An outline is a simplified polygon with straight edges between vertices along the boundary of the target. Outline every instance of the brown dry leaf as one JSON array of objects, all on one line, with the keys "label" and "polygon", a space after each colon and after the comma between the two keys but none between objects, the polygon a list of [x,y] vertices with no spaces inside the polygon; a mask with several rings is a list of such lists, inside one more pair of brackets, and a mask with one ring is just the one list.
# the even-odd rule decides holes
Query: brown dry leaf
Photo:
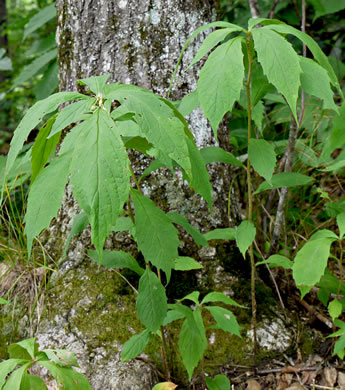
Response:
[{"label": "brown dry leaf", "polygon": [[338,372],[338,384],[341,390],[345,390],[345,373],[341,372]]},{"label": "brown dry leaf", "polygon": [[305,390],[305,386],[304,388],[303,386],[296,382],[297,383],[294,383],[289,387],[285,390]]},{"label": "brown dry leaf", "polygon": [[317,374],[317,373],[316,369],[315,371],[303,371],[302,374],[301,382],[306,385],[311,385],[316,378]]},{"label": "brown dry leaf", "polygon": [[292,383],[293,378],[293,374],[289,373],[284,373],[282,376],[282,380],[284,380],[288,386],[289,385]]},{"label": "brown dry leaf", "polygon": [[287,373],[280,375],[277,376],[277,382],[278,382],[276,390],[285,390],[291,383],[292,378],[292,374],[285,374]]},{"label": "brown dry leaf", "polygon": [[257,380],[251,379],[246,382],[247,386],[246,390],[261,390],[261,385],[256,381]]},{"label": "brown dry leaf", "polygon": [[334,387],[335,382],[336,384],[337,376],[337,371],[336,369],[332,367],[333,368],[324,368],[323,372],[324,374],[324,379],[326,383],[326,385],[330,387]]}]

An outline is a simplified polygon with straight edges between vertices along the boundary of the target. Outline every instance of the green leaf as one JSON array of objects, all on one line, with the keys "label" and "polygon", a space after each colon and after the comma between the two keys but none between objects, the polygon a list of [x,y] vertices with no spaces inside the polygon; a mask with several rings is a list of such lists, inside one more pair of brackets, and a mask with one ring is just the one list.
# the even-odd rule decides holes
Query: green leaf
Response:
[{"label": "green leaf", "polygon": [[200,150],[200,152],[206,164],[212,163],[215,162],[220,162],[230,164],[241,167],[245,168],[245,167],[232,153],[228,152],[227,152],[223,149],[219,147],[213,146],[209,146],[211,147],[206,147]]},{"label": "green leaf", "polygon": [[0,297],[0,304],[10,304],[10,302]]},{"label": "green leaf", "polygon": [[333,321],[341,315],[343,311],[343,306],[341,302],[337,299],[333,299],[328,305],[328,311]]},{"label": "green leaf", "polygon": [[139,250],[141,250],[146,260],[151,262],[155,266],[168,274],[173,269],[175,260],[178,256],[177,250],[179,243],[178,232],[168,217],[149,199],[140,194],[138,191],[132,191],[132,197],[136,213],[136,237]]},{"label": "green leaf", "polygon": [[[144,154],[149,155],[153,157],[157,154],[155,149],[145,138],[137,136],[133,137],[124,138],[126,149],[134,149],[139,151],[143,153]],[[141,177],[141,179],[146,176],[154,170],[158,169],[159,168],[165,165],[157,160],[153,160],[150,166],[152,165],[155,166],[151,168],[149,167],[146,169]],[[128,122],[135,123],[132,121],[128,121],[124,123],[130,123]],[[122,127],[122,123],[121,121],[121,125],[120,127]],[[138,129],[140,128],[136,125]],[[154,165],[156,164],[159,165],[159,166]]]},{"label": "green leaf", "polygon": [[192,236],[195,242],[200,246],[208,246],[208,242],[207,241],[197,228],[196,228],[190,224],[186,217],[174,212],[173,212],[166,214],[170,221],[183,227],[186,231],[188,233]]},{"label": "green leaf", "polygon": [[187,69],[194,65],[195,63],[199,61],[211,50],[217,45],[224,40],[225,40],[228,35],[233,32],[244,30],[240,27],[238,26],[234,26],[230,28],[225,28],[217,30],[208,35],[203,42],[196,55],[190,64]]},{"label": "green leaf", "polygon": [[297,117],[296,108],[300,83],[300,76],[301,70],[298,55],[292,47],[290,43],[281,36],[268,28],[270,26],[252,30],[255,48],[258,56],[258,61],[261,63],[264,73],[268,79],[276,88],[286,99],[297,122]]},{"label": "green leaf", "polygon": [[189,300],[193,302],[197,305],[199,305],[199,298],[200,292],[198,291],[193,291],[192,293],[188,294],[184,297],[179,300],[179,302],[183,301],[184,300]]},{"label": "green leaf", "polygon": [[234,314],[230,311],[224,308],[217,306],[203,306],[209,311],[210,311],[216,322],[216,325],[209,326],[210,328],[217,329],[221,329],[225,331],[238,336],[241,337],[240,330],[241,329],[238,323]]},{"label": "green leaf", "polygon": [[338,355],[339,358],[343,360],[345,355],[345,335],[343,335],[337,340],[334,346],[333,356],[334,355]]},{"label": "green leaf", "polygon": [[214,240],[236,240],[236,229],[232,228],[222,228],[218,229],[215,229],[205,234],[204,235],[204,236],[207,241]]},{"label": "green leaf", "polygon": [[91,259],[105,267],[110,269],[115,268],[126,268],[130,269],[136,273],[140,276],[144,274],[144,269],[140,267],[136,260],[129,253],[122,251],[110,251],[104,250],[103,255],[102,262],[99,256],[95,250],[89,250],[88,252]]},{"label": "green leaf", "polygon": [[333,96],[334,95],[330,86],[331,81],[327,72],[324,68],[311,59],[299,56],[300,63],[302,71],[301,76],[301,87],[307,94],[312,95],[324,101],[324,109],[330,109],[338,112],[338,106],[334,103]]},{"label": "green leaf", "polygon": [[84,122],[84,130],[80,135],[74,150],[74,155],[71,166],[71,176],[70,180],[73,188],[73,193],[82,209],[86,212],[91,225],[92,241],[101,257],[104,242],[128,198],[130,185],[129,184],[129,161],[127,153],[117,129],[117,125],[103,109],[98,109],[91,117]]},{"label": "green leaf", "polygon": [[179,256],[175,261],[174,269],[177,271],[187,271],[192,270],[205,268],[202,265],[192,258],[190,257]]},{"label": "green leaf", "polygon": [[63,254],[63,256],[66,256],[68,248],[69,248],[70,242],[73,236],[80,233],[89,225],[89,221],[87,216],[85,212],[80,213],[74,217],[72,224],[72,226],[67,238]]},{"label": "green leaf", "polygon": [[276,24],[265,27],[266,30],[270,29],[283,34],[289,34],[293,35],[306,44],[309,49],[312,53],[314,57],[319,64],[326,69],[333,85],[337,87],[341,93],[341,90],[336,76],[332,67],[329,62],[327,57],[320,48],[318,44],[307,34],[291,26],[284,24]]},{"label": "green leaf", "polygon": [[146,270],[139,280],[139,286],[136,306],[137,308],[139,317],[142,323],[153,333],[157,331],[162,324],[167,314],[167,299],[164,288],[156,275],[148,268]]},{"label": "green leaf", "polygon": [[[181,314],[183,316],[178,318],[183,318],[185,317],[190,319],[193,320],[193,311],[188,307],[184,305],[180,304],[168,304],[168,308],[172,310]],[[168,313],[166,319],[169,315],[169,311]],[[174,317],[177,315],[175,314],[172,316]]]},{"label": "green leaf", "polygon": [[174,110],[164,101],[148,91],[142,89],[134,86],[122,85],[113,92],[109,92],[106,96],[109,100],[117,100],[130,112],[135,112],[135,121],[147,139],[159,151],[157,158],[169,166],[167,159],[176,161],[186,172],[189,177],[191,174],[191,165],[188,148],[186,143],[187,137],[184,130],[185,124],[175,114]]},{"label": "green leaf", "polygon": [[242,221],[242,222],[239,226],[236,231],[236,243],[238,247],[244,258],[245,258],[245,254],[250,245],[252,244],[255,238],[256,234],[256,229],[253,224],[249,221],[245,220],[247,221]]},{"label": "green leaf", "polygon": [[190,381],[191,378],[195,368],[198,364],[205,352],[207,347],[208,342],[207,341],[205,329],[201,315],[200,309],[198,308],[194,311],[192,316],[188,316],[183,323],[178,343],[179,349],[183,362],[183,363],[187,370]]},{"label": "green leaf", "polygon": [[252,114],[252,119],[259,130],[260,132],[261,135],[262,133],[262,123],[264,116],[265,112],[265,108],[263,103],[261,102],[263,101],[259,101],[255,106],[253,109]]},{"label": "green leaf", "polygon": [[130,217],[119,217],[116,222],[115,226],[111,227],[113,232],[130,231],[135,227]]},{"label": "green leaf", "polygon": [[309,185],[313,183],[313,178],[296,172],[284,172],[272,176],[271,182],[269,183],[266,181],[260,184],[260,185],[254,194],[257,194],[266,190],[275,189],[283,187],[288,187],[288,188],[305,185]]},{"label": "green leaf", "polygon": [[230,382],[228,378],[224,375],[216,375],[213,380],[209,378],[206,377],[206,384],[209,390],[230,390]]},{"label": "green leaf", "polygon": [[178,386],[171,382],[162,382],[160,383],[159,383],[152,388],[152,390],[174,390]]},{"label": "green leaf", "polygon": [[24,31],[23,40],[25,40],[30,34],[38,29],[47,23],[47,22],[56,17],[56,12],[55,3],[54,3],[42,9],[32,17],[26,25],[25,24]]},{"label": "green leaf", "polygon": [[38,102],[30,108],[19,124],[14,133],[14,136],[11,142],[11,147],[8,155],[6,167],[6,172],[10,172],[11,169],[29,134],[34,127],[42,120],[44,116],[56,110],[60,104],[68,101],[88,98],[85,96],[76,92],[59,92],[43,100]]},{"label": "green leaf", "polygon": [[31,183],[33,183],[38,174],[42,171],[48,161],[49,158],[55,150],[60,138],[60,134],[56,134],[54,137],[47,139],[49,135],[56,118],[56,115],[53,115],[40,130],[33,146],[32,151],[32,156],[31,160],[32,164],[32,174]]},{"label": "green leaf", "polygon": [[256,263],[256,266],[264,264],[268,264],[271,265],[272,269],[274,267],[282,267],[287,270],[292,269],[293,265],[293,262],[286,257],[281,255],[276,254],[271,256],[267,259]]},{"label": "green leaf", "polygon": [[44,352],[49,360],[55,363],[60,366],[65,367],[79,367],[76,356],[73,352],[65,350],[58,350],[46,349],[41,352]]},{"label": "green leaf", "polygon": [[[341,148],[345,143],[345,134],[344,130],[345,114],[345,106],[344,102],[339,109],[339,113],[333,119],[333,126],[330,134],[326,140],[322,154],[323,157],[329,157],[333,151],[337,148]],[[331,166],[327,169],[338,169]]]},{"label": "green leaf", "polygon": [[21,364],[27,363],[27,360],[21,359],[7,359],[9,360],[5,360],[0,363],[0,389],[2,389],[7,377],[18,365],[23,365]]},{"label": "green leaf", "polygon": [[249,143],[248,152],[249,158],[252,165],[256,172],[270,182],[275,169],[276,159],[276,155],[274,150],[274,146],[268,142],[262,139],[250,139]]},{"label": "green leaf", "polygon": [[219,27],[224,28],[237,28],[239,27],[242,31],[246,31],[244,29],[234,24],[228,22],[221,21],[217,21],[204,25],[200,27],[196,30],[193,33],[188,39],[185,44],[181,52],[177,63],[174,70],[171,80],[169,88],[169,95],[176,76],[177,71],[180,64],[182,60],[183,56],[184,53],[187,48],[192,40],[196,37],[203,31],[213,28]]},{"label": "green leaf", "polygon": [[328,59],[336,75],[338,80],[340,81],[344,78],[345,74],[345,64],[339,59],[332,55],[330,55],[329,54]]},{"label": "green leaf", "polygon": [[251,91],[251,95],[252,107],[255,107],[260,100],[269,92],[273,92],[274,88],[268,81],[267,78],[264,74],[261,65],[256,62],[255,62],[252,67],[252,74]]},{"label": "green leaf", "polygon": [[[330,247],[334,239],[328,238],[320,238],[307,242],[298,252],[294,260],[293,271],[293,277],[297,286],[302,293],[302,297],[317,283],[319,282],[325,271],[330,253]],[[302,292],[301,287],[304,288]]]},{"label": "green leaf", "polygon": [[68,367],[61,367],[52,362],[46,361],[40,361],[37,363],[41,366],[46,368],[53,376],[56,380],[58,384],[58,388],[62,390],[92,390],[91,386],[84,376],[77,372],[73,369]]},{"label": "green leaf", "polygon": [[2,389],[3,390],[21,390],[21,384],[22,378],[25,373],[27,369],[32,363],[28,362],[21,367],[14,371],[7,380],[5,384]]},{"label": "green leaf", "polygon": [[42,379],[36,376],[31,375],[26,372],[25,372],[22,378],[21,384],[20,386],[20,390],[47,390],[47,387]]},{"label": "green leaf", "polygon": [[335,13],[345,8],[345,4],[343,1],[335,0],[309,0],[309,1],[313,6],[315,10],[315,12],[314,21],[321,16],[329,14]]},{"label": "green leaf", "polygon": [[184,314],[177,310],[169,310],[166,317],[165,318],[163,324],[163,326],[165,326],[172,322],[177,320],[180,319],[184,318],[185,316]]},{"label": "green leaf", "polygon": [[13,84],[13,88],[14,88],[22,84],[30,79],[35,75],[47,64],[51,61],[56,58],[57,54],[57,49],[54,49],[50,51],[43,54],[36,59],[28,65],[24,67],[21,73],[14,79]]},{"label": "green leaf", "polygon": [[44,72],[42,77],[40,81],[35,85],[34,90],[35,96],[37,100],[41,100],[46,98],[56,91],[58,84],[58,65],[56,60],[52,61]]},{"label": "green leaf", "polygon": [[29,338],[31,339],[26,339],[17,343],[11,344],[8,349],[8,351],[10,358],[15,359],[28,359],[26,360],[34,359],[36,355],[38,352],[38,343],[36,342],[36,338]]},{"label": "green leaf", "polygon": [[195,90],[188,94],[183,97],[178,106],[178,109],[182,115],[187,116],[199,106],[199,99],[197,89],[195,89]]},{"label": "green leaf", "polygon": [[345,213],[339,213],[336,218],[338,227],[339,229],[339,238],[343,239],[345,232]]},{"label": "green leaf", "polygon": [[87,98],[87,99],[70,104],[63,108],[59,113],[53,125],[52,130],[49,137],[53,136],[57,133],[64,129],[71,124],[87,118],[87,116],[82,114],[90,111],[90,107],[96,100],[92,98]]},{"label": "green leaf", "polygon": [[127,361],[135,358],[142,353],[145,349],[150,339],[151,333],[148,329],[145,329],[144,331],[131,337],[123,346],[121,357],[122,362],[123,361]]},{"label": "green leaf", "polygon": [[46,36],[41,38],[35,39],[31,46],[29,48],[25,53],[25,57],[29,57],[38,55],[50,50],[54,48],[56,48],[56,36],[55,32],[53,32]]},{"label": "green leaf", "polygon": [[52,219],[57,216],[57,213],[61,206],[61,203],[68,177],[72,155],[70,153],[62,155],[52,161],[49,166],[43,169],[37,177],[30,189],[28,200],[27,212],[25,216],[25,232],[27,239],[28,257],[30,258],[33,239],[44,229],[48,227]]},{"label": "green leaf", "polygon": [[85,79],[81,79],[77,81],[81,85],[87,85],[90,89],[93,92],[97,95],[98,94],[103,94],[105,89],[106,83],[110,76],[112,75],[108,74],[92,77]]},{"label": "green leaf", "polygon": [[323,230],[319,230],[315,233],[309,238],[309,241],[326,238],[330,238],[336,240],[338,239],[338,236],[332,231],[328,229],[321,229]]},{"label": "green leaf", "polygon": [[211,53],[201,71],[198,83],[198,94],[201,107],[207,119],[209,119],[214,132],[217,138],[217,130],[219,124],[226,113],[232,110],[233,105],[240,97],[240,92],[243,86],[244,70],[242,47],[242,38],[238,37],[230,40],[218,47]]},{"label": "green leaf", "polygon": [[11,71],[12,69],[12,63],[10,58],[6,56],[5,57],[6,51],[4,48],[0,48],[0,70],[3,71]]},{"label": "green leaf", "polygon": [[280,21],[275,19],[257,18],[250,18],[248,21],[248,30],[251,31],[256,25],[261,24],[265,26],[265,25],[276,24],[280,24],[284,23]]},{"label": "green leaf", "polygon": [[325,169],[321,169],[322,172],[336,172],[338,170],[342,169],[345,165],[345,160],[340,160],[330,165],[326,168]]},{"label": "green leaf", "polygon": [[186,140],[188,147],[191,165],[191,171],[192,173],[190,182],[190,186],[206,200],[209,206],[212,214],[212,200],[211,196],[212,188],[210,181],[209,175],[203,158],[200,152],[193,142],[189,139]]},{"label": "green leaf", "polygon": [[214,302],[221,302],[226,304],[233,305],[239,307],[244,308],[246,307],[239,304],[232,299],[226,296],[222,293],[218,292],[210,292],[212,293],[208,293],[203,299],[201,303],[202,305],[207,303]]}]

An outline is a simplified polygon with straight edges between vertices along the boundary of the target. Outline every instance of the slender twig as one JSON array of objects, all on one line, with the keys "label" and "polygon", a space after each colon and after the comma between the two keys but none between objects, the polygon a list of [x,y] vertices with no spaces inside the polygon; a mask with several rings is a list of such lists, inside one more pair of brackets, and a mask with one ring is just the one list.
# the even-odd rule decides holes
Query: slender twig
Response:
[{"label": "slender twig", "polygon": [[261,374],[280,373],[297,373],[308,371],[315,371],[319,370],[319,367],[300,367],[286,366],[288,367],[277,368],[261,370],[257,371],[257,374]]},{"label": "slender twig", "polygon": [[252,18],[259,18],[260,16],[260,14],[257,0],[248,0],[251,14]]},{"label": "slender twig", "polygon": [[[274,251],[278,242],[282,228],[285,218],[285,206],[287,199],[288,191],[288,187],[283,187],[280,192],[280,194],[276,216],[270,248],[268,252],[269,257]],[[298,132],[298,127],[293,117],[292,118],[290,128],[288,144],[287,151],[287,155],[284,172],[291,172],[292,168],[294,154],[295,150],[295,146]]]},{"label": "slender twig", "polygon": [[340,252],[340,256],[338,260],[340,276],[339,281],[338,291],[337,293],[339,296],[341,292],[341,288],[342,286],[344,281],[343,272],[343,241],[341,238],[339,241]]},{"label": "slender twig", "polygon": [[[282,299],[279,289],[274,276],[271,270],[268,265],[269,264],[265,264],[268,271],[270,275],[276,290],[280,303],[281,306],[283,310],[285,310],[285,306]],[[256,249],[262,258],[264,259],[264,257],[256,241],[254,241],[254,242]]]},{"label": "slender twig", "polygon": [[[267,211],[263,218],[262,226],[264,235],[266,235],[267,231],[267,218],[271,216],[270,215],[272,205],[276,192],[277,192],[276,189],[272,189],[271,191],[265,207],[266,211]],[[281,173],[282,172],[285,165],[286,157],[286,153],[285,153],[279,164],[279,166],[277,172],[277,173]]]},{"label": "slender twig", "polygon": [[[297,135],[303,119],[305,107],[305,98],[304,91],[302,91],[301,102],[301,107],[299,116],[297,124],[293,116],[291,122],[290,127],[288,144],[286,154],[286,158],[284,170],[286,172],[291,172],[293,163],[293,159],[295,152],[295,147],[297,139]],[[281,190],[276,216],[272,238],[270,247],[268,253],[269,257],[274,251],[278,242],[285,219],[285,208],[287,200],[288,192],[288,188],[284,186]],[[302,0],[302,17],[301,28],[302,32],[305,32],[306,18],[306,7],[305,0]],[[303,43],[303,56],[306,56],[306,47]]]},{"label": "slender twig", "polygon": [[314,315],[317,319],[325,324],[328,328],[333,329],[333,325],[332,321],[321,314],[315,310],[316,309],[303,300],[296,296],[294,296],[294,299],[304,307],[310,314]]},{"label": "slender twig", "polygon": [[274,19],[275,9],[277,6],[279,2],[279,0],[275,0],[273,5],[271,9],[268,14],[268,18],[272,19],[273,17]]},{"label": "slender twig", "polygon": [[[249,248],[249,252],[251,265],[251,290],[252,312],[252,323],[251,325],[253,333],[253,342],[254,366],[256,370],[257,341],[256,328],[256,315],[257,309],[255,291],[255,284],[256,270],[253,247],[252,243]],[[251,92],[250,83],[251,85],[252,67],[251,38],[251,35],[249,34],[247,39],[248,71],[248,75],[246,85],[247,96],[248,118],[248,145],[251,138],[252,111]],[[247,163],[247,174],[248,206],[248,220],[252,223],[253,215],[253,201],[252,194],[251,171],[251,165],[249,157]]]}]

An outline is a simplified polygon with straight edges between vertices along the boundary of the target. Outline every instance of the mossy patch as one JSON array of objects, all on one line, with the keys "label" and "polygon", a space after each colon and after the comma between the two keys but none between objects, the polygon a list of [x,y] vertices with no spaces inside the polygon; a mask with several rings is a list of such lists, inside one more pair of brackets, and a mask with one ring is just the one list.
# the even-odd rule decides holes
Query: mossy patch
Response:
[{"label": "mossy patch", "polygon": [[108,348],[118,342],[122,344],[129,339],[132,334],[143,329],[137,316],[135,304],[135,296],[124,280],[116,273],[105,269],[87,261],[68,271],[60,278],[53,280],[47,296],[44,320],[53,321],[58,316],[62,316],[67,319],[69,330],[83,335],[83,339],[87,340],[90,349],[101,347]]}]

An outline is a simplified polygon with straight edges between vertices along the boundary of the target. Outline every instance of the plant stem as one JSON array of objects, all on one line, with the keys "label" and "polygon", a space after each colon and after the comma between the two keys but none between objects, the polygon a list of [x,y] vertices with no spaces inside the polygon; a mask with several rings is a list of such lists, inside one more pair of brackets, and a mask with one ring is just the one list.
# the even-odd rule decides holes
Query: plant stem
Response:
[{"label": "plant stem", "polygon": [[[255,285],[256,271],[253,247],[252,243],[249,248],[250,259],[251,267],[251,292],[252,314],[252,321],[251,325],[253,333],[253,342],[254,366],[256,370],[257,343],[256,328],[256,318],[257,308],[255,290]],[[251,138],[252,112],[251,93],[251,88],[252,65],[251,42],[251,34],[249,34],[247,38],[248,71],[247,81],[246,86],[247,95],[248,117],[248,146]],[[251,223],[253,219],[253,198],[252,194],[251,171],[251,164],[248,156],[247,165],[247,179],[248,201],[248,219]]]},{"label": "plant stem", "polygon": [[[160,328],[162,339],[162,359],[165,372],[167,379],[170,380],[170,366],[168,358],[168,352],[166,339],[165,334],[165,330],[164,326],[161,326]],[[143,194],[138,181],[131,165],[129,163],[129,168],[133,179],[139,192]],[[131,219],[134,224],[135,224],[135,219],[132,207],[131,208],[131,203],[130,196],[127,204],[128,206],[128,212]],[[162,283],[160,270],[158,268],[157,272],[159,280]]]},{"label": "plant stem", "polygon": [[[165,373],[168,381],[170,381],[170,371],[171,371],[169,366],[168,353],[167,344],[165,334],[165,328],[164,326],[160,326],[160,328],[162,339],[162,357]],[[157,271],[159,280],[162,284],[161,276],[161,273],[159,269]]]},{"label": "plant stem", "polygon": [[342,263],[343,259],[343,248],[342,239],[340,239],[339,242],[340,249],[339,266],[340,277],[339,280],[338,293],[336,294],[340,295],[341,293],[341,289],[343,282],[343,267]]},{"label": "plant stem", "polygon": [[129,163],[129,167],[131,175],[135,183],[138,190],[141,194],[143,194],[141,189],[140,186],[139,181],[138,181],[131,165]]}]

